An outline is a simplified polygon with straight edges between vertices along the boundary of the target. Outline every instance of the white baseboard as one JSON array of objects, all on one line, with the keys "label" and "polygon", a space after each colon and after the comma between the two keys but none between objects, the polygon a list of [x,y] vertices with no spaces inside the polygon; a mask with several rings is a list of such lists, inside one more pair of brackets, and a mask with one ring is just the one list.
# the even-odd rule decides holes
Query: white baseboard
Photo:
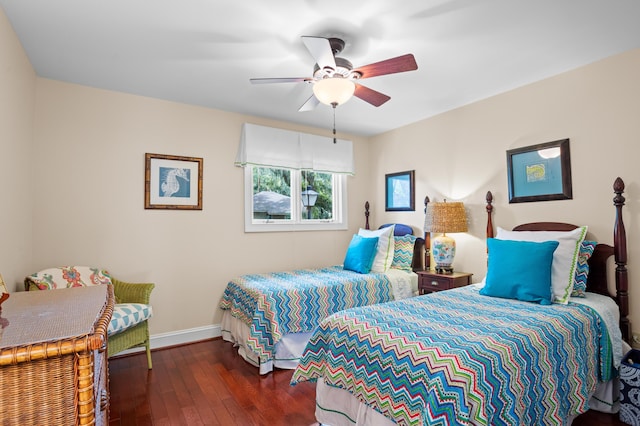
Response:
[{"label": "white baseboard", "polygon": [[[221,336],[221,326],[219,324],[187,329],[186,329],[173,332],[150,335],[150,343],[151,349],[159,349],[165,347],[180,345],[213,338]],[[117,355],[124,355],[136,353],[144,351],[144,348],[134,348],[118,353]]]}]

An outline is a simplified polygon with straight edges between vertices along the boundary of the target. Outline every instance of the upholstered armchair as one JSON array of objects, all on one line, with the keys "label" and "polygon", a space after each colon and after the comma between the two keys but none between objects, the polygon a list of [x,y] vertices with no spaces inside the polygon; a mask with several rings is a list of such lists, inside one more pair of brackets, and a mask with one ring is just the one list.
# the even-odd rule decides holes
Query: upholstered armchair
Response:
[{"label": "upholstered armchair", "polygon": [[94,285],[113,285],[116,302],[112,318],[108,328],[108,353],[109,357],[130,348],[145,347],[147,356],[148,368],[152,370],[152,364],[148,326],[148,320],[152,315],[152,308],[150,304],[150,296],[155,285],[151,283],[128,283],[113,278],[106,270],[83,266],[63,266],[40,271],[26,277],[24,281],[26,291],[42,290],[63,289],[74,287]]}]

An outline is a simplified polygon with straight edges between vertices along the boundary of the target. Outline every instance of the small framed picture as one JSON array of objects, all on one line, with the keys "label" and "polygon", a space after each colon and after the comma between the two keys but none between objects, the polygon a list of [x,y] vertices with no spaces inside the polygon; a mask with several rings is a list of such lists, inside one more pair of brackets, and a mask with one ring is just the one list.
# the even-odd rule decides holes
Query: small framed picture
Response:
[{"label": "small framed picture", "polygon": [[415,170],[389,174],[385,174],[385,211],[415,211],[414,180]]},{"label": "small framed picture", "polygon": [[569,139],[554,141],[516,149],[507,150],[507,160],[509,203],[572,199],[571,161],[570,160]]},{"label": "small framed picture", "polygon": [[171,209],[202,210],[202,194],[203,158],[145,153],[145,209]]}]

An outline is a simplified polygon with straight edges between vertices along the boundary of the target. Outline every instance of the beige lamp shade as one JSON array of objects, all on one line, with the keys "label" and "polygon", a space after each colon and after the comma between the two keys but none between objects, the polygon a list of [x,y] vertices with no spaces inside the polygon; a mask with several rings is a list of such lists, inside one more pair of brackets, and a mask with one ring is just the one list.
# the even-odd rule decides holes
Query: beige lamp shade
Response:
[{"label": "beige lamp shade", "polygon": [[452,273],[453,269],[452,265],[455,255],[456,247],[454,239],[446,235],[446,233],[465,232],[468,230],[466,212],[462,202],[435,202],[427,204],[425,220],[424,231],[444,234],[432,239],[432,244],[431,251],[436,264],[435,269],[437,273]]},{"label": "beige lamp shade", "polygon": [[466,211],[462,202],[432,202],[427,204],[427,208],[424,227],[424,232],[444,233],[467,232],[468,228],[467,223]]}]

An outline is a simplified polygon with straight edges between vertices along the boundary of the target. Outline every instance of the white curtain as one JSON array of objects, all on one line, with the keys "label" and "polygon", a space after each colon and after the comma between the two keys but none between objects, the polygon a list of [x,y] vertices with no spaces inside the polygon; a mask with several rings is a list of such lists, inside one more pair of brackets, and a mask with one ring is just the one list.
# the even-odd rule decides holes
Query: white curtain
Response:
[{"label": "white curtain", "polygon": [[246,123],[243,126],[241,139],[235,162],[236,166],[242,167],[249,165],[283,168],[311,170],[321,172],[340,173],[354,175],[354,168],[352,142],[347,140],[337,139],[335,145],[332,138]]}]

